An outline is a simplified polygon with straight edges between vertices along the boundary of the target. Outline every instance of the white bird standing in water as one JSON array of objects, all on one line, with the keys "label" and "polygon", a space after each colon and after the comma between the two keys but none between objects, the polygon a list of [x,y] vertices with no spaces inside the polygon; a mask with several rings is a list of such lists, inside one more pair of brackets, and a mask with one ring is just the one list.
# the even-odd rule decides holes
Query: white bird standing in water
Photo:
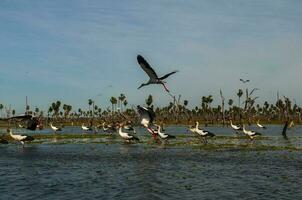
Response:
[{"label": "white bird standing in water", "polygon": [[257,136],[261,136],[261,133],[255,132],[256,131],[246,130],[244,124],[243,126],[243,132],[249,137],[251,138],[249,139],[253,139]]},{"label": "white bird standing in water", "polygon": [[62,131],[62,129],[55,126],[54,127],[52,123],[50,123],[50,125],[51,129],[55,131],[55,132],[60,131]]},{"label": "white bird standing in water", "polygon": [[7,130],[12,138],[17,141],[18,141],[22,144],[23,148],[25,143],[27,141],[33,141],[34,139],[34,137],[27,135],[17,135],[13,134],[11,129],[7,129]]},{"label": "white bird standing in water", "polygon": [[160,125],[158,125],[154,124],[157,126],[157,131],[156,131],[162,140],[163,139],[172,139],[177,138],[175,136],[167,134],[163,132],[162,133],[162,129]]},{"label": "white bird standing in water", "polygon": [[257,123],[256,123],[259,128],[266,129],[266,127],[260,124],[258,119]]},{"label": "white bird standing in water", "polygon": [[207,137],[213,137],[216,135],[213,133],[205,130],[199,129],[199,122],[195,122],[195,127],[193,126],[190,127],[190,131],[197,134],[203,139],[204,143],[207,143]]},{"label": "white bird standing in water", "polygon": [[237,134],[237,131],[242,131],[242,127],[238,126],[239,125],[234,125],[232,122],[232,120],[230,120],[230,124],[233,130],[234,129],[236,132]]},{"label": "white bird standing in water", "polygon": [[146,72],[149,77],[149,81],[146,83],[141,84],[141,86],[137,89],[139,89],[144,86],[151,84],[162,84],[164,88],[168,93],[169,91],[165,83],[167,83],[163,80],[169,77],[169,76],[179,71],[174,71],[165,75],[161,77],[158,77],[158,76],[154,70],[148,63],[141,55],[138,55],[137,58],[137,60],[142,69]]},{"label": "white bird standing in water", "polygon": [[122,131],[123,125],[124,124],[120,124],[119,127],[119,128],[118,132],[121,137],[127,141],[135,140],[138,141],[140,140],[135,136],[130,134],[131,133],[124,132]]},{"label": "white bird standing in water", "polygon": [[82,124],[81,128],[83,129],[81,130],[87,131],[91,131],[93,129],[90,127],[88,127],[83,124]]}]

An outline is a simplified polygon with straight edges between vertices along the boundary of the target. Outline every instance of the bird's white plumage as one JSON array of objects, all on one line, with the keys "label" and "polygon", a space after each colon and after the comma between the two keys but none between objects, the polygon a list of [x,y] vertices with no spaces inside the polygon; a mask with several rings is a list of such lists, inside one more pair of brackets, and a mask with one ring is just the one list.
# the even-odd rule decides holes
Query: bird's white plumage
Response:
[{"label": "bird's white plumage", "polygon": [[81,127],[82,129],[82,130],[86,131],[90,130],[90,128],[86,126],[85,126],[83,123]]},{"label": "bird's white plumage", "polygon": [[24,140],[27,136],[21,135],[16,135],[12,134],[12,131],[10,131],[10,136],[15,140],[20,141]]},{"label": "bird's white plumage", "polygon": [[144,127],[148,127],[149,125],[150,120],[147,118],[142,118],[141,123]]},{"label": "bird's white plumage", "polygon": [[259,119],[256,124],[259,128],[261,128],[265,129],[266,127],[260,124],[259,121]]},{"label": "bird's white plumage", "polygon": [[208,132],[200,129],[196,129],[196,133],[200,135],[201,136],[207,136],[208,134]]},{"label": "bird's white plumage", "polygon": [[61,130],[59,129],[61,128],[59,128],[55,126],[54,127],[52,123],[50,123],[50,127],[55,131]]},{"label": "bird's white plumage", "polygon": [[122,127],[120,127],[119,130],[119,135],[123,138],[127,140],[134,138],[133,137],[133,136],[126,132],[124,132],[122,131]]},{"label": "bird's white plumage", "polygon": [[140,115],[141,120],[141,124],[145,127],[148,128],[152,120],[152,117],[150,112],[149,109],[148,109],[144,107],[139,106],[138,109],[138,111]]},{"label": "bird's white plumage", "polygon": [[235,130],[240,130],[241,128],[241,127],[233,124],[231,120],[230,123],[231,127]]},{"label": "bird's white plumage", "polygon": [[255,132],[256,131],[246,130],[244,124],[243,126],[243,132],[252,139],[257,135],[259,135],[259,133]]},{"label": "bird's white plumage", "polygon": [[10,135],[14,140],[19,141],[24,147],[24,141],[31,140],[33,140],[33,137],[25,135],[17,135],[13,134],[12,130],[10,129],[8,130]]},{"label": "bird's white plumage", "polygon": [[109,129],[108,126],[105,125],[105,122],[103,122],[102,125],[104,131],[107,131]]},{"label": "bird's white plumage", "polygon": [[157,125],[157,129],[158,127],[157,132],[160,137],[160,138],[165,139],[169,137],[169,135],[163,132],[161,132],[161,126]]},{"label": "bird's white plumage", "polygon": [[195,128],[194,126],[190,127],[190,131],[199,135],[203,137],[211,135],[212,133],[209,132],[201,129],[199,129],[199,122],[196,122]]}]

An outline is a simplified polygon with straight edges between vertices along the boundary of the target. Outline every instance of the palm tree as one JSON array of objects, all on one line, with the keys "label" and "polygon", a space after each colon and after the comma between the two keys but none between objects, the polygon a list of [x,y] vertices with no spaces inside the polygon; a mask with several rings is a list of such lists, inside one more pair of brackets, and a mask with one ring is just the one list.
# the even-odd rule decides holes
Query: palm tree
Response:
[{"label": "palm tree", "polygon": [[207,97],[207,101],[209,109],[211,109],[211,103],[213,102],[213,98],[212,95],[210,95]]},{"label": "palm tree", "polygon": [[39,108],[37,106],[35,109],[35,113],[39,113]]},{"label": "palm tree", "polygon": [[52,106],[51,105],[48,110],[48,119],[50,114],[53,110]]},{"label": "palm tree", "polygon": [[26,105],[26,114],[29,112],[30,108],[30,106],[28,105]]},{"label": "palm tree", "polygon": [[78,109],[79,117],[82,116],[83,112],[81,108]]},{"label": "palm tree", "polygon": [[102,111],[102,109],[100,108],[98,108],[98,113],[99,117],[101,117]]},{"label": "palm tree", "polygon": [[208,106],[207,106],[209,110],[211,118],[211,121],[213,125],[213,112],[211,106],[212,101],[213,103],[213,99],[212,95],[209,95],[207,98],[207,100]]},{"label": "palm tree", "polygon": [[91,106],[93,103],[92,99],[88,99],[89,111],[90,114]]},{"label": "palm tree", "polygon": [[188,100],[184,100],[184,107],[187,107],[188,103]]},{"label": "palm tree", "polygon": [[233,104],[233,99],[229,99],[228,104],[230,108]]},{"label": "palm tree", "polygon": [[72,106],[70,105],[64,104],[63,106],[64,114],[65,120],[69,115],[70,111],[72,110]]},{"label": "palm tree", "polygon": [[243,94],[243,90],[241,89],[239,89],[237,94],[238,98],[238,106],[240,109],[240,99]]},{"label": "palm tree", "polygon": [[123,103],[124,107],[125,107],[125,109],[128,104],[128,102],[126,98]]},{"label": "palm tree", "polygon": [[124,110],[122,109],[123,103],[126,98],[126,97],[122,92],[118,98],[119,100],[119,104],[121,105],[119,105],[121,109],[121,112]]},{"label": "palm tree", "polygon": [[52,114],[56,117],[58,117],[60,109],[61,102],[60,101],[56,101],[58,102],[52,103],[52,108],[54,112],[54,114]]},{"label": "palm tree", "polygon": [[114,105],[118,104],[117,103],[117,99],[116,98],[112,96],[110,99],[111,105],[112,103],[112,109],[111,111],[113,114],[114,110]]},{"label": "palm tree", "polygon": [[153,102],[153,98],[151,94],[150,94],[146,100],[147,101],[145,101],[148,107],[150,107]]},{"label": "palm tree", "polygon": [[0,109],[1,115],[2,117],[2,113],[4,106],[3,104],[0,104]]}]

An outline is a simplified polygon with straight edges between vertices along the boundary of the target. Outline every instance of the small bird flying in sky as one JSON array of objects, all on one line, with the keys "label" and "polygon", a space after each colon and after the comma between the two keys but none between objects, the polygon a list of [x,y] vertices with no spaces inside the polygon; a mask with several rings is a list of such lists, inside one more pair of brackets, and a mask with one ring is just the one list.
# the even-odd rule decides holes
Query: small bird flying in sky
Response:
[{"label": "small bird flying in sky", "polygon": [[158,77],[158,76],[154,70],[143,57],[144,56],[138,55],[137,58],[137,60],[142,69],[146,72],[150,79],[147,83],[140,84],[142,85],[137,89],[139,89],[144,86],[151,84],[162,84],[164,88],[168,93],[169,91],[165,83],[167,83],[163,80],[169,77],[169,76],[179,71],[174,71],[165,75],[161,77]]}]

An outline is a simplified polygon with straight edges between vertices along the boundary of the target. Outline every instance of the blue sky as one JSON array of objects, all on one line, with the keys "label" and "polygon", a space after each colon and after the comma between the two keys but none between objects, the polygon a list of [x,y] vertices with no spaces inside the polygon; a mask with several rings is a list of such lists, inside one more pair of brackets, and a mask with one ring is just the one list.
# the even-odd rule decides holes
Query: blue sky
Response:
[{"label": "blue sky", "polygon": [[161,75],[176,69],[181,71],[168,79],[168,84],[171,92],[189,100],[189,104],[199,104],[201,96],[212,94],[218,98],[220,87],[227,98],[237,99],[235,95],[238,89],[247,87],[239,82],[239,78],[250,79],[249,88],[261,88],[257,93],[260,97],[258,102],[274,100],[277,89],[281,94],[294,98],[300,105],[302,101],[302,94],[300,89],[302,69],[302,25],[302,0],[255,0],[251,1],[237,0],[205,0],[201,1],[179,0],[168,1],[162,0],[144,1],[58,0],[46,1],[30,0],[1,0],[0,5],[0,66],[1,70],[0,87],[0,103],[7,105],[11,104],[19,112],[23,111],[25,96],[29,96],[30,105],[45,108],[58,99],[65,103],[73,105],[75,109],[87,106],[87,99],[91,98],[104,107],[108,106],[110,97],[125,93],[130,104],[143,104],[147,94],[153,94],[155,105],[163,105],[169,102],[169,97],[160,86],[147,86],[137,91],[137,87],[148,78],[136,63],[136,54],[142,54]]}]

